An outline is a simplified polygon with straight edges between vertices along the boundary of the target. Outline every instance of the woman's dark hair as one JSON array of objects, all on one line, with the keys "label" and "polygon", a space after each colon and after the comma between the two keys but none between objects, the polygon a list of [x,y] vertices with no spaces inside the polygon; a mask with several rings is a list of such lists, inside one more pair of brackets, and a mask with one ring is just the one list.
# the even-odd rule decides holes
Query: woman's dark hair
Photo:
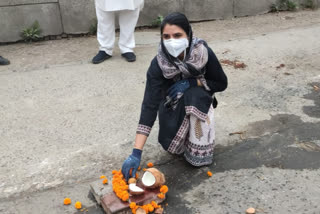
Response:
[{"label": "woman's dark hair", "polygon": [[161,43],[162,51],[163,51],[170,62],[177,67],[174,62],[173,57],[169,54],[164,45],[162,36],[164,28],[167,24],[172,25],[176,25],[183,29],[186,33],[188,37],[189,41],[189,49],[188,47],[186,51],[188,55],[191,44],[193,35],[191,26],[188,19],[187,18],[184,14],[178,12],[175,12],[171,13],[165,17],[161,24],[160,30],[161,32]]},{"label": "woman's dark hair", "polygon": [[160,27],[161,32],[161,36],[163,34],[163,30],[166,24],[175,25],[176,25],[183,29],[186,33],[190,40],[191,42],[192,38],[192,31],[191,26],[188,19],[187,18],[184,14],[177,12],[173,12],[175,13],[170,13],[169,15],[165,17],[161,24],[161,29]]}]

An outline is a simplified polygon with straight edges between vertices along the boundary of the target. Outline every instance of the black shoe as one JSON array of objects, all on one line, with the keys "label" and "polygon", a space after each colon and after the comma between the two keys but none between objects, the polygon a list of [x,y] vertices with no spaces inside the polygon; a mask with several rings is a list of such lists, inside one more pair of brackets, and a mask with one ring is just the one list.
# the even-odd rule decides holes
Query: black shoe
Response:
[{"label": "black shoe", "polygon": [[123,58],[124,57],[128,62],[132,62],[136,61],[136,55],[132,52],[129,52],[121,54]]},{"label": "black shoe", "polygon": [[1,56],[0,57],[0,65],[9,65],[10,63],[10,61],[6,59]]},{"label": "black shoe", "polygon": [[107,54],[105,51],[99,51],[97,55],[92,59],[92,63],[94,64],[98,64],[112,57],[112,56]]}]

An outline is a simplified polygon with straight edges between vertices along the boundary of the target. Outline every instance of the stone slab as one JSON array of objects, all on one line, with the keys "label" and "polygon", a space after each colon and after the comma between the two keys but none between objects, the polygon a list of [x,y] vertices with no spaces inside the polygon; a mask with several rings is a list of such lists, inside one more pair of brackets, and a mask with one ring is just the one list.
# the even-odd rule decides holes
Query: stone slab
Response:
[{"label": "stone slab", "polygon": [[[130,209],[129,207],[130,203],[128,202],[124,202],[119,199],[115,194],[116,193],[112,192],[101,198],[101,204],[104,210],[107,214],[126,213],[131,210]],[[144,194],[140,195],[132,196],[130,196],[129,200],[130,202],[134,202],[139,205],[144,205],[149,203],[153,201],[157,202],[158,204],[162,203],[165,199],[161,199],[156,196],[160,193],[160,188],[154,189],[147,189],[143,188],[141,184],[137,184],[137,185],[145,190]]]},{"label": "stone slab", "polygon": [[267,13],[269,12],[272,4],[276,3],[276,0],[238,0],[234,1],[234,14],[232,14],[236,17],[246,16],[257,15]]},{"label": "stone slab", "polygon": [[217,0],[185,0],[184,3],[183,8],[184,6],[184,11],[190,21],[212,20],[217,19],[222,19],[229,18],[233,17],[233,0],[223,0],[225,1]]},{"label": "stone slab", "polygon": [[90,27],[94,22],[96,18],[95,7],[94,0],[60,0],[59,2],[60,6],[62,19],[64,28],[64,32],[70,34],[86,33],[89,32]]},{"label": "stone slab", "polygon": [[50,3],[56,3],[59,1],[57,0],[1,0],[0,3],[0,7],[3,6],[11,6],[20,5],[33,4]]},{"label": "stone slab", "polygon": [[0,7],[0,27],[1,31],[0,36],[0,42],[14,42],[22,39],[20,36],[22,30],[30,26],[34,21],[38,20],[42,30],[42,36],[51,35],[57,35],[62,33],[62,28],[59,10],[58,3],[52,3],[48,4],[24,5],[11,7]]},{"label": "stone slab", "polygon": [[[102,180],[98,180],[90,184],[91,192],[95,198],[98,204],[102,206],[106,213],[110,214],[119,213],[127,213],[127,211],[130,211],[129,206],[129,202],[124,202],[119,199],[115,194],[112,189],[112,184],[105,184],[107,185],[102,184]],[[130,202],[134,202],[140,205],[148,204],[152,201],[156,201],[157,203],[161,203],[166,199],[161,199],[156,196],[161,192],[159,188],[151,190],[150,189],[146,189],[140,184],[142,183],[138,183],[137,185],[145,190],[145,193],[142,195],[130,196],[129,200]]]},{"label": "stone slab", "polygon": [[101,198],[105,195],[112,192],[112,184],[103,184],[101,179],[96,181],[95,181],[90,184],[90,190],[98,204],[100,205],[101,203]]}]

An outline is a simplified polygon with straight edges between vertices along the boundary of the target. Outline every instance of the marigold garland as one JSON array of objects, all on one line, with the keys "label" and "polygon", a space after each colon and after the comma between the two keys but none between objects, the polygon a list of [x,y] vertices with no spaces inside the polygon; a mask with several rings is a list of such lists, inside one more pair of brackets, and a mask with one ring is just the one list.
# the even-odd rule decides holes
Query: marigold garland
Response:
[{"label": "marigold garland", "polygon": [[127,184],[122,173],[121,174],[121,170],[118,171],[114,170],[112,171],[113,177],[112,181],[113,189],[113,190],[117,196],[119,198],[123,201],[128,201],[130,195],[129,194],[128,189],[129,189]]},{"label": "marigold garland", "polygon": [[[130,196],[128,190],[129,188],[123,175],[121,172],[121,170],[117,171],[118,170],[114,170],[112,171],[113,177],[112,181],[113,189],[113,190],[117,196],[119,198],[123,201],[128,201]],[[151,201],[151,203],[141,206],[137,205],[135,202],[131,202],[129,206],[132,211],[133,214],[136,214],[136,210],[139,208],[144,209],[147,214],[154,211],[155,209],[160,208],[161,208],[161,205],[158,205],[155,201]],[[159,198],[164,199],[165,195],[168,191],[168,187],[166,185],[162,185],[160,189],[160,193],[158,195]],[[137,178],[137,173],[136,176]]]},{"label": "marigold garland", "polygon": [[132,209],[136,207],[137,206],[135,202],[131,202],[130,205],[131,210]]},{"label": "marigold garland", "polygon": [[148,214],[149,213],[154,211],[155,209],[160,208],[161,208],[161,205],[159,205],[154,201],[151,202],[151,203],[141,206],[140,206],[135,203],[134,202],[130,203],[130,207],[133,214],[135,214],[137,209],[141,208],[142,209]]}]

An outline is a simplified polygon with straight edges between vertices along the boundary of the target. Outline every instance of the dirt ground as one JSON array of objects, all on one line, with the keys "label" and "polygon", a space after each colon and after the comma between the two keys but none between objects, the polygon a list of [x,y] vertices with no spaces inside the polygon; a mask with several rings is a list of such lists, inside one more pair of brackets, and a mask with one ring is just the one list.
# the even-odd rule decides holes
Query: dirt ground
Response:
[{"label": "dirt ground", "polygon": [[[225,92],[217,94],[219,105],[215,112],[216,118],[216,138],[215,163],[210,167],[193,168],[182,159],[171,156],[161,149],[157,142],[158,124],[154,126],[143,153],[142,166],[151,161],[167,175],[169,190],[165,212],[172,214],[210,213],[225,214],[244,213],[247,207],[256,207],[258,213],[312,213],[316,214],[320,212],[320,73],[320,10],[312,11],[287,12],[248,17],[197,23],[192,23],[195,35],[205,39],[221,61],[227,62],[236,60],[246,64],[245,68],[239,70],[223,62],[223,67],[229,79],[229,87]],[[120,168],[123,161],[130,153],[138,121],[145,84],[145,75],[151,59],[155,56],[160,36],[157,29],[136,31],[136,46],[137,62],[129,64],[120,57],[118,46],[110,60],[98,65],[89,63],[98,50],[95,36],[41,42],[30,44],[19,43],[0,47],[0,54],[11,60],[11,65],[0,67],[0,213],[76,213],[74,207],[63,206],[63,197],[81,201],[90,213],[103,213],[89,195],[89,184],[104,173],[111,180],[111,170]],[[210,179],[206,175],[208,169],[215,173]]]}]

